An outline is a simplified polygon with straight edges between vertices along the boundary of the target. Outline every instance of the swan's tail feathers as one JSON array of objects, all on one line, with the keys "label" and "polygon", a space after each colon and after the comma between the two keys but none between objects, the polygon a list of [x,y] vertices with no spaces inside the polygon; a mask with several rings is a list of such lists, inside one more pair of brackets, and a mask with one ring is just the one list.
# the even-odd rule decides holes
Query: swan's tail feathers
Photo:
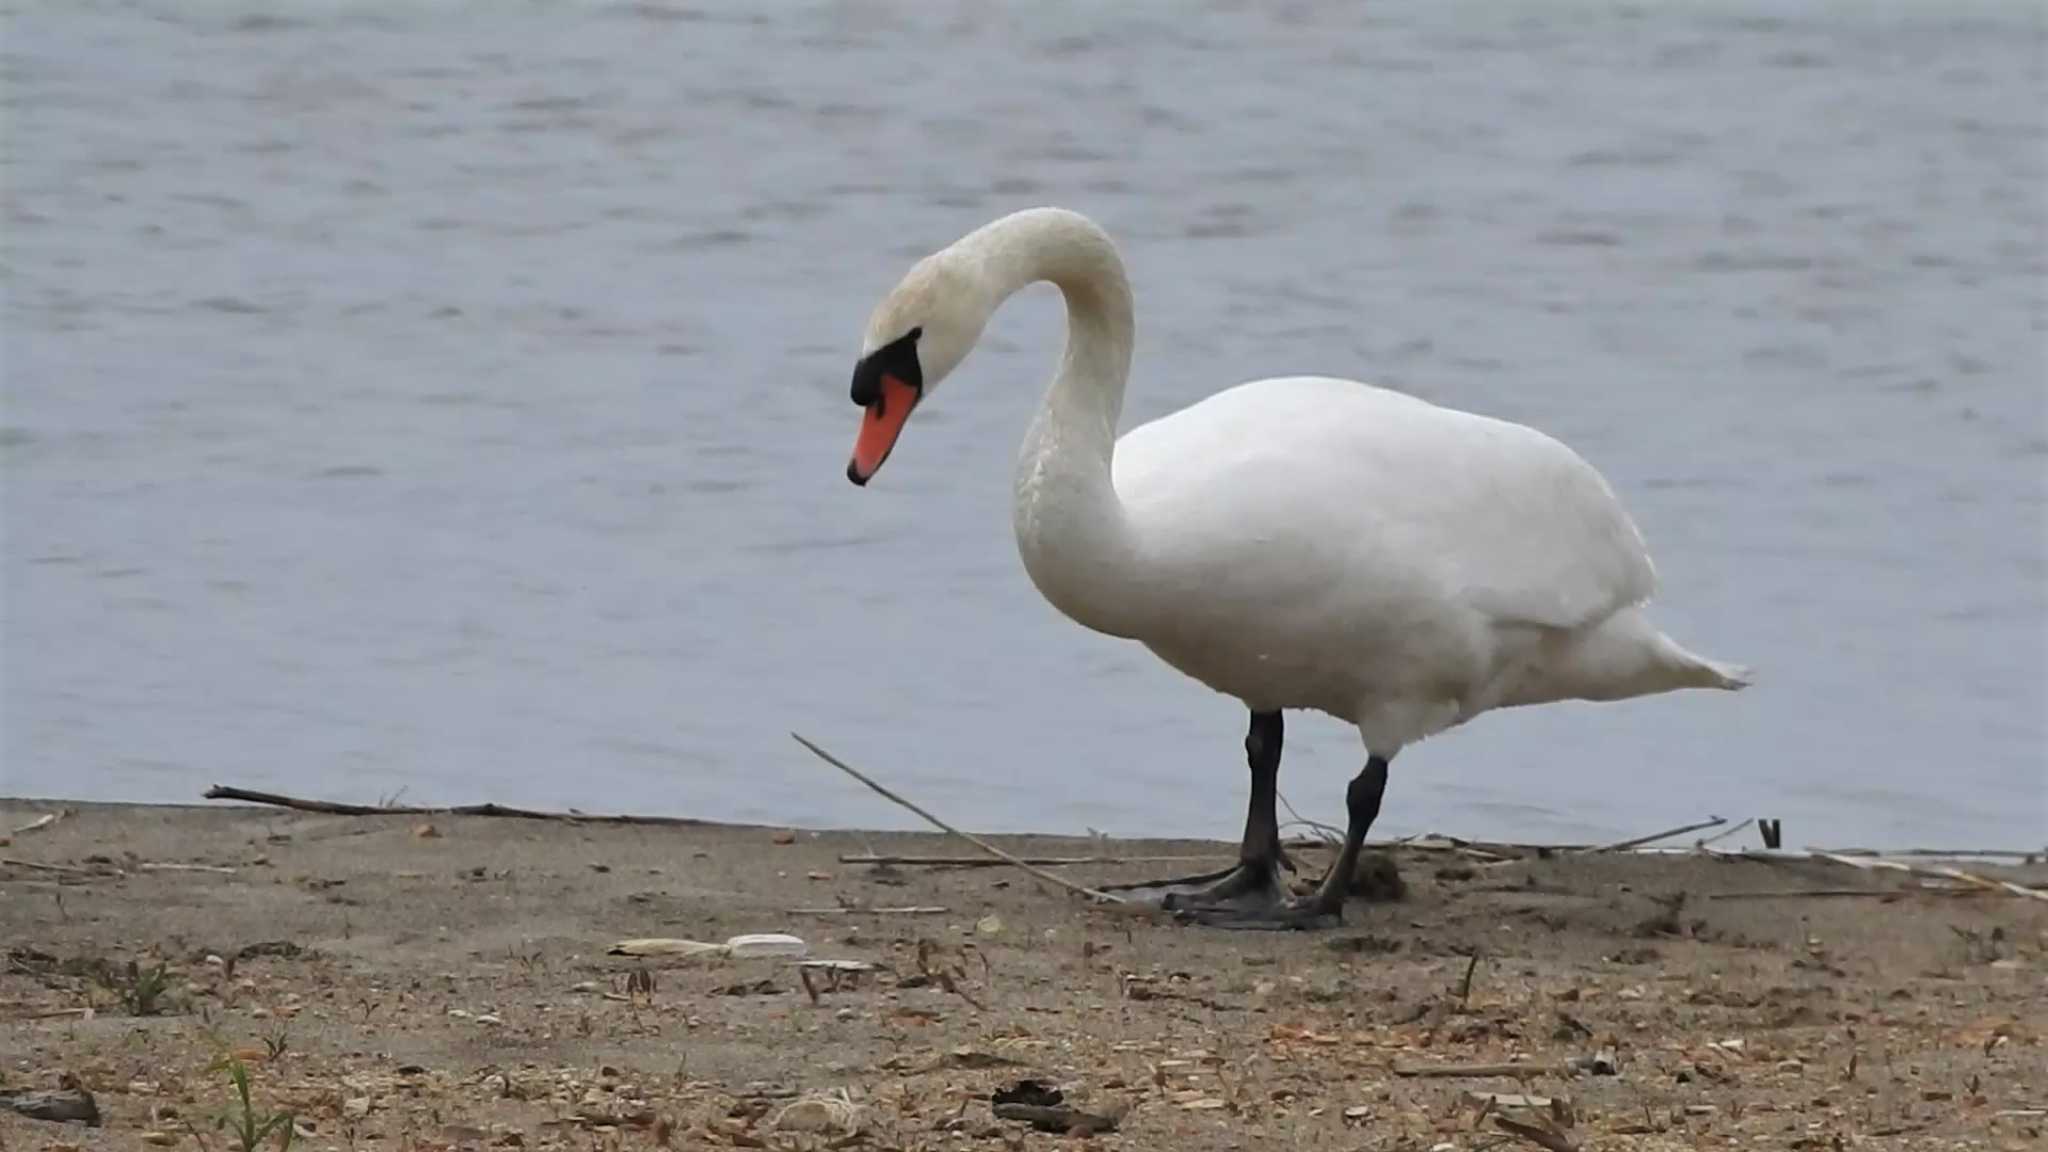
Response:
[{"label": "swan's tail feathers", "polygon": [[1706,674],[1711,677],[1711,681],[1703,686],[1732,691],[1739,691],[1750,686],[1754,682],[1755,676],[1753,669],[1748,666],[1702,660],[1700,663]]},{"label": "swan's tail feathers", "polygon": [[1750,686],[1755,678],[1754,670],[1747,666],[1710,660],[1690,652],[1666,637],[1665,642],[1668,647],[1665,659],[1680,675],[1683,686],[1738,691]]}]

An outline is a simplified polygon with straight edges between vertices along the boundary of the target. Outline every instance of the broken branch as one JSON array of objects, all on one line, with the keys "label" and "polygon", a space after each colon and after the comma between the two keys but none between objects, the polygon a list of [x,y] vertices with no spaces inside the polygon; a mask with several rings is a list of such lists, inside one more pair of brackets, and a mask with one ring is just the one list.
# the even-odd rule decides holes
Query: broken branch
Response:
[{"label": "broken branch", "polygon": [[383,805],[362,805],[301,798],[232,786],[214,785],[203,794],[205,799],[232,800],[324,814],[363,816],[394,815],[438,815],[495,817],[597,824],[673,826],[703,826],[706,822],[695,818],[618,814],[588,814],[575,811],[561,812],[522,809],[491,803],[449,806]]}]

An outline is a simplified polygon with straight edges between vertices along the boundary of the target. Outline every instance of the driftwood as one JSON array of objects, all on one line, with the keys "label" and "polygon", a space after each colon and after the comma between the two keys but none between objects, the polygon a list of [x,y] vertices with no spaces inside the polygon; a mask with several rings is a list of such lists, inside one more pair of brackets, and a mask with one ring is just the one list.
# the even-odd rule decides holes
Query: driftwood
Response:
[{"label": "driftwood", "polygon": [[1023,860],[973,835],[952,826],[910,801],[899,796],[799,734],[792,732],[792,737],[816,756],[893,802],[907,809],[941,830],[961,838],[994,857],[1005,861],[1040,879],[1071,892],[1105,904],[1127,903],[1123,898],[1075,883]]},{"label": "driftwood", "polygon": [[69,814],[70,809],[66,809],[45,814],[13,829],[10,834],[14,836],[21,836],[36,832],[50,827]]},{"label": "driftwood", "polygon": [[565,812],[525,809],[490,803],[448,806],[384,805],[361,805],[301,798],[232,786],[214,785],[203,796],[215,800],[232,800],[323,814],[365,816],[396,815],[434,815],[495,817],[594,824],[674,826],[702,826],[708,822],[693,818],[620,814],[589,814],[572,810]]}]

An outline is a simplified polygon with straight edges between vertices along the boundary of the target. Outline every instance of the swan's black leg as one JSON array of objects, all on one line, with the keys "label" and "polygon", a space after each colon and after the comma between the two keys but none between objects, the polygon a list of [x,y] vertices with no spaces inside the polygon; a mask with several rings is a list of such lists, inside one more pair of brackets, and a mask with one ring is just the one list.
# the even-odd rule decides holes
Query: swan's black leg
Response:
[{"label": "swan's black leg", "polygon": [[1281,851],[1276,809],[1277,777],[1283,742],[1283,724],[1281,712],[1252,712],[1245,745],[1252,783],[1238,865],[1211,873],[1138,883],[1104,886],[1106,890],[1181,889],[1164,893],[1163,902],[1169,908],[1201,905],[1261,896],[1266,904],[1279,900],[1279,868],[1292,866]]},{"label": "swan's black leg", "polygon": [[1341,922],[1342,905],[1353,878],[1362,844],[1379,811],[1388,775],[1389,760],[1374,754],[1347,788],[1347,833],[1339,856],[1312,895],[1300,899],[1259,905],[1250,901],[1185,909],[1184,916],[1197,922],[1220,927],[1247,929],[1308,929],[1334,926]]}]

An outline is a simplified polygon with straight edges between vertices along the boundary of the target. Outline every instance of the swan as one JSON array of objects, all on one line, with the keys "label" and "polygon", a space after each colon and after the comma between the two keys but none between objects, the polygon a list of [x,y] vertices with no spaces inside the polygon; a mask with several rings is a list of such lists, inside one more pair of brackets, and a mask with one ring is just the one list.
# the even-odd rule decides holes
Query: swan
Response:
[{"label": "swan", "polygon": [[[1221,873],[1128,887],[1167,887],[1161,902],[1193,921],[1229,927],[1316,928],[1339,922],[1344,894],[1398,750],[1494,709],[1573,699],[1609,701],[1688,688],[1739,690],[1751,681],[1749,669],[1698,657],[1656,629],[1643,612],[1656,580],[1643,538],[1602,475],[1572,450],[1541,432],[1350,379],[1299,375],[1244,382],[1117,436],[1135,332],[1132,291],[1115,244],[1091,219],[1051,206],[1006,214],[917,262],[870,314],[850,393],[863,412],[846,476],[867,486],[890,455],[910,417],[964,361],[997,307],[1023,287],[1047,280],[1064,294],[1068,334],[1059,369],[1023,439],[1014,472],[1013,532],[1023,565],[1038,591],[1062,614],[1094,631],[1139,642],[1175,669],[1246,706],[1250,797],[1237,865]],[[1286,896],[1275,806],[1285,709],[1321,711],[1357,727],[1367,761],[1346,789],[1347,831],[1338,859],[1309,896]]]}]

